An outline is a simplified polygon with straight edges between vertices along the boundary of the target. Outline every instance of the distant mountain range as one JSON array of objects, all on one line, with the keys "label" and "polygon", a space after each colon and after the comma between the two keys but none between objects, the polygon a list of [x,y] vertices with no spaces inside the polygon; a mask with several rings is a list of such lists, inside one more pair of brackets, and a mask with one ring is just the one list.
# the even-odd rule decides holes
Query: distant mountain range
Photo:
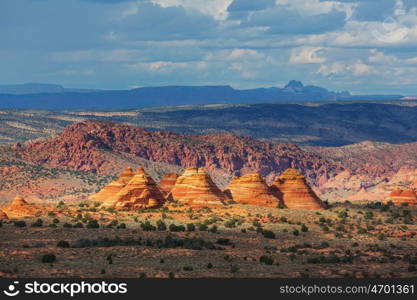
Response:
[{"label": "distant mountain range", "polygon": [[80,93],[97,91],[99,90],[87,89],[76,89],[66,88],[60,85],[54,84],[30,83],[26,83],[24,84],[20,84],[0,85],[0,94],[24,95],[27,94],[48,94],[72,92],[76,92]]},{"label": "distant mountain range", "polygon": [[396,100],[404,97],[400,95],[352,95],[348,92],[334,92],[320,87],[309,85],[305,86],[299,81],[292,80],[283,88],[274,87],[238,90],[228,86],[179,86],[145,87],[128,90],[100,90],[78,89],[68,89],[58,85],[33,83],[18,85],[0,85],[0,108],[7,109],[34,109],[57,110],[97,110],[128,109],[152,107],[211,104],[259,103],[272,102],[309,102],[355,100]]}]

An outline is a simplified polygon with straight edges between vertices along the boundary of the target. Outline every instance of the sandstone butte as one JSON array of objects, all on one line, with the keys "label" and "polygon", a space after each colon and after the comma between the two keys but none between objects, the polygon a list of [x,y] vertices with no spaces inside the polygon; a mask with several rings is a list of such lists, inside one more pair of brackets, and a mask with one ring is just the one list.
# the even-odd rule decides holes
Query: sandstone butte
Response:
[{"label": "sandstone butte", "polygon": [[304,175],[299,172],[299,170],[290,168],[286,170],[278,176],[275,179],[271,187],[271,191],[275,191],[277,193],[282,193],[282,197],[283,203],[287,208],[292,209],[302,209],[317,210],[326,208],[324,204],[307,183]]},{"label": "sandstone butte", "polygon": [[131,180],[127,184],[126,186],[115,195],[115,209],[141,209],[158,208],[163,206],[166,200],[163,194],[153,179],[147,174],[143,170],[138,170]]},{"label": "sandstone butte", "polygon": [[159,184],[159,185],[160,190],[165,194],[163,195],[168,195],[171,191],[174,186],[179,175],[175,173],[166,173],[162,178]]},{"label": "sandstone butte", "polygon": [[192,167],[187,169],[177,180],[175,185],[171,191],[170,196],[173,200],[187,205],[199,207],[205,206],[209,207],[212,206],[216,207],[224,205],[228,198],[214,183],[208,173],[203,168]]},{"label": "sandstone butte", "polygon": [[32,216],[39,216],[42,214],[42,210],[40,208],[33,204],[28,203],[27,201],[22,198],[18,196],[7,206],[3,210],[7,215],[10,218],[16,218]]},{"label": "sandstone butte", "polygon": [[264,179],[259,172],[255,171],[255,172],[238,177],[233,179],[225,191],[233,200],[238,203],[249,204],[260,206],[274,207],[278,207],[280,200],[278,195],[270,190]]},{"label": "sandstone butte", "polygon": [[387,203],[391,201],[394,205],[401,205],[404,203],[406,203],[411,206],[416,206],[417,204],[417,192],[412,189],[405,189],[395,188],[386,199]]},{"label": "sandstone butte", "polygon": [[126,168],[117,179],[106,186],[96,194],[91,196],[88,200],[103,202],[103,206],[108,207],[113,207],[117,209],[129,209],[152,208],[156,208],[160,207],[166,202],[163,194],[159,189],[155,182],[145,171],[144,167],[139,167],[135,172],[130,168]]},{"label": "sandstone butte", "polygon": [[6,213],[2,210],[0,210],[0,221],[7,220],[9,219]]},{"label": "sandstone butte", "polygon": [[96,194],[92,195],[88,200],[92,201],[104,202],[104,206],[111,206],[114,202],[114,196],[125,187],[135,174],[132,168],[127,168],[118,176],[117,180],[113,181],[106,186]]}]

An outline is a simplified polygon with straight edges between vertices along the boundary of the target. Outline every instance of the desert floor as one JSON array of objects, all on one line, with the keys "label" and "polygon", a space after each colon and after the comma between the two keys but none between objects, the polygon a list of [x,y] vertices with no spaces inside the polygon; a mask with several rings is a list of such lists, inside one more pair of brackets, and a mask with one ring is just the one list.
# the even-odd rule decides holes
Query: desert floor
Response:
[{"label": "desert floor", "polygon": [[[14,219],[3,221],[0,231],[0,277],[115,277],[119,278],[136,277],[156,277],[160,278],[175,277],[189,278],[212,277],[313,277],[417,277],[417,208],[373,205],[361,206],[348,203],[333,205],[330,209],[321,211],[292,210],[233,204],[223,208],[192,208],[172,203],[161,209],[149,211],[114,211],[105,209],[96,204],[87,203],[79,205],[64,205],[53,213],[49,212],[39,216],[18,219],[27,223],[25,227]],[[57,260],[50,262],[44,254],[53,254]],[[86,228],[95,226],[96,220],[101,228]],[[78,223],[80,228],[69,228]],[[32,226],[39,219],[37,228]],[[170,224],[183,225],[173,228]]]}]

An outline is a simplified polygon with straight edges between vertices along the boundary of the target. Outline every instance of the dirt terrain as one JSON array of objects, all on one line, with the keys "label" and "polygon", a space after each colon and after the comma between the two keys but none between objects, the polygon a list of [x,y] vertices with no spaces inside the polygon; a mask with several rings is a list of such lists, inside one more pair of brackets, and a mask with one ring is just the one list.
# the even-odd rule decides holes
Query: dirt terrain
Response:
[{"label": "dirt terrain", "polygon": [[[158,210],[119,211],[103,208],[97,203],[88,202],[77,205],[60,204],[56,211],[34,217],[4,220],[0,229],[0,277],[188,277],[366,277],[417,277],[417,265],[416,241],[417,227],[416,208],[387,206],[376,204],[359,205],[347,204],[338,204],[327,210],[317,211],[283,209],[234,204],[219,208],[191,208],[178,203],[171,203]],[[47,254],[53,254],[56,260],[48,258]]]}]

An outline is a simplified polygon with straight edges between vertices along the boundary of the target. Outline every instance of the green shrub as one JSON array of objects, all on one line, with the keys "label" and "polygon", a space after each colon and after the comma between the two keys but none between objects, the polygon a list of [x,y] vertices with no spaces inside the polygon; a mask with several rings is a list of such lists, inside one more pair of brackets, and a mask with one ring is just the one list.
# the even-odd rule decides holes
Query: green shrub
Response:
[{"label": "green shrub", "polygon": [[367,232],[368,231],[364,228],[360,227],[358,230],[358,234],[366,234]]},{"label": "green shrub", "polygon": [[169,230],[172,232],[181,232],[185,231],[185,226],[183,225],[178,225],[172,224],[169,226]]},{"label": "green shrub", "polygon": [[166,231],[167,227],[165,223],[166,222],[161,221],[163,220],[158,220],[156,223],[158,231]]},{"label": "green shrub", "polygon": [[225,227],[230,228],[235,228],[237,223],[238,223],[239,220],[235,219],[231,219],[231,220],[226,221],[224,224]]},{"label": "green shrub", "polygon": [[274,259],[273,258],[269,256],[264,255],[260,257],[260,262],[265,264],[266,265],[272,265],[274,263]]},{"label": "green shrub", "polygon": [[255,220],[252,222],[252,225],[255,227],[261,227],[261,223],[260,225],[259,221]]},{"label": "green shrub", "polygon": [[52,263],[56,261],[56,256],[52,253],[47,253],[49,254],[44,254],[41,259],[41,262],[44,263]]},{"label": "green shrub", "polygon": [[265,238],[274,239],[276,238],[276,236],[274,232],[270,230],[264,230],[263,229],[262,234]]},{"label": "green shrub", "polygon": [[72,227],[77,228],[82,228],[85,226],[80,222],[78,222]]},{"label": "green shrub", "polygon": [[126,229],[126,227],[127,227],[125,223],[120,223],[117,228],[120,229]]},{"label": "green shrub", "polygon": [[218,231],[218,227],[215,225],[213,225],[208,231],[212,233],[217,233]]},{"label": "green shrub", "polygon": [[293,234],[294,236],[298,236],[299,234],[299,232],[296,228],[294,231],[293,229]]},{"label": "green shrub", "polygon": [[39,218],[40,219],[37,219],[33,224],[32,222],[31,227],[42,227],[43,225],[43,220]]},{"label": "green shrub", "polygon": [[56,247],[63,248],[69,248],[70,246],[70,244],[66,241],[62,240],[58,242],[56,246]]},{"label": "green shrub", "polygon": [[208,270],[209,269],[213,268],[213,264],[209,262],[207,265]]},{"label": "green shrub", "polygon": [[223,238],[219,238],[216,242],[217,244],[222,245],[231,245],[230,240],[231,239]]},{"label": "green shrub", "polygon": [[92,220],[88,221],[88,222],[86,226],[88,228],[98,228],[100,227],[98,221],[96,220]]},{"label": "green shrub", "polygon": [[301,227],[301,231],[304,232],[308,232],[309,229],[308,228],[305,224],[302,224]]},{"label": "green shrub", "polygon": [[72,228],[73,226],[73,225],[68,223],[64,223],[63,226],[65,228]]},{"label": "green shrub", "polygon": [[365,219],[372,219],[374,216],[373,212],[369,211],[367,211],[364,216]]},{"label": "green shrub", "polygon": [[24,221],[14,221],[14,225],[17,227],[26,227],[26,222]]},{"label": "green shrub", "polygon": [[208,230],[208,226],[204,224],[200,224],[198,227],[199,231],[207,231]]},{"label": "green shrub", "polygon": [[52,222],[55,224],[58,224],[60,222],[59,219],[55,218],[54,218]]},{"label": "green shrub", "polygon": [[187,231],[191,232],[195,231],[196,228],[194,224],[193,223],[189,223],[188,225],[187,223]]},{"label": "green shrub", "polygon": [[142,222],[141,221],[140,226],[143,231],[155,231],[157,228],[150,223],[149,221],[144,221],[146,222]]}]

